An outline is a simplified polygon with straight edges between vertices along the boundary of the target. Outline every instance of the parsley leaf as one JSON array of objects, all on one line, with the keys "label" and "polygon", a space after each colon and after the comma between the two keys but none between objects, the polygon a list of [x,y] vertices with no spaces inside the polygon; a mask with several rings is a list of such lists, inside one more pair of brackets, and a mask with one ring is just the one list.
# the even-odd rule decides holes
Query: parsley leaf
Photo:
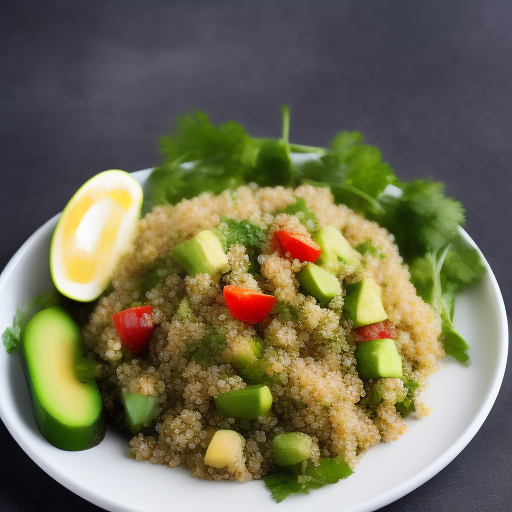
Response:
[{"label": "parsley leaf", "polygon": [[381,259],[386,259],[387,255],[379,251],[373,244],[371,240],[366,240],[354,248],[363,256],[367,253],[374,257]]},{"label": "parsley leaf", "polygon": [[[256,148],[260,143],[248,136],[239,124],[231,122],[215,127],[205,113],[199,111],[194,114],[188,114],[176,120],[176,131],[169,137],[162,137],[160,141],[160,150],[164,158],[163,164],[152,172],[146,184],[144,211],[149,211],[156,204],[175,204],[185,198],[192,198],[206,191],[217,194],[227,189],[233,190],[246,183],[244,173],[253,167],[257,152]],[[181,165],[188,162],[193,164]]]},{"label": "parsley leaf", "polygon": [[255,166],[247,171],[244,176],[247,182],[253,182],[262,187],[270,186],[287,185],[291,184],[294,173],[292,163],[289,154],[288,146],[284,142],[277,140],[269,139],[262,142],[257,155]]},{"label": "parsley leaf", "polygon": [[259,249],[265,240],[266,236],[265,230],[253,223],[247,220],[238,221],[233,219],[222,217],[221,222],[215,231],[225,250],[227,250],[233,245],[238,243],[243,245],[249,250],[254,250]]},{"label": "parsley leaf", "polygon": [[188,344],[185,354],[202,366],[210,365],[213,362],[219,362],[220,354],[226,343],[225,337],[219,333],[211,329],[201,340]]},{"label": "parsley leaf", "polygon": [[410,379],[405,382],[404,386],[407,390],[407,394],[405,399],[395,404],[396,411],[403,417],[407,417],[411,413],[415,411],[413,399],[415,391],[419,388],[419,383]]},{"label": "parsley leaf", "polygon": [[320,459],[319,464],[315,465],[312,461],[308,461],[303,473],[299,470],[295,468],[280,468],[279,472],[265,476],[263,479],[267,488],[271,493],[276,502],[280,502],[289,496],[295,494],[307,494],[311,490],[320,488],[326,485],[336,483],[340,480],[349,477],[353,472],[341,456],[331,459]]},{"label": "parsley leaf", "polygon": [[383,194],[379,201],[383,209],[383,213],[373,216],[373,219],[393,233],[401,255],[407,262],[432,250],[441,247],[455,237],[458,233],[458,226],[464,224],[464,210],[460,202],[444,196],[444,185],[439,182],[432,182],[417,180],[410,183],[401,183],[400,187],[404,193],[398,197]]},{"label": "parsley leaf", "polygon": [[461,288],[475,282],[482,277],[485,270],[476,252],[459,234],[452,242],[441,249],[429,252],[423,256],[416,258],[410,266],[411,280],[415,286],[419,295],[440,314],[442,323],[442,337],[446,353],[465,365],[469,365],[468,345],[462,337],[452,326],[455,294]]},{"label": "parsley leaf", "polygon": [[2,341],[7,352],[10,353],[15,349],[19,348],[24,331],[30,320],[38,311],[60,304],[62,299],[60,295],[56,292],[39,294],[36,298],[21,308],[17,308],[16,313],[13,319],[13,323],[11,327],[6,328],[2,335]]}]

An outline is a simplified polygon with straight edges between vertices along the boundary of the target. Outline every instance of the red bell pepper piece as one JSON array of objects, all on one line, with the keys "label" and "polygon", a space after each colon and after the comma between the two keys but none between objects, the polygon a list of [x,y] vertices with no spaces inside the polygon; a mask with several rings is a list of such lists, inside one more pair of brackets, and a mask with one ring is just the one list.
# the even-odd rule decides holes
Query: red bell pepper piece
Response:
[{"label": "red bell pepper piece", "polygon": [[224,287],[223,291],[227,306],[232,316],[237,319],[252,324],[256,324],[266,318],[275,304],[276,298],[272,296],[261,293],[248,289],[230,285]]},{"label": "red bell pepper piece", "polygon": [[283,253],[289,253],[293,259],[297,259],[302,262],[310,262],[314,263],[320,255],[321,249],[319,245],[315,243],[309,235],[305,235],[301,233],[279,230],[275,232]]},{"label": "red bell pepper piece", "polygon": [[383,322],[379,322],[358,328],[353,330],[356,336],[357,342],[366,341],[380,339],[395,339],[396,335],[395,326],[388,320]]},{"label": "red bell pepper piece", "polygon": [[146,347],[149,342],[154,329],[154,325],[152,320],[153,306],[141,306],[128,309],[115,314],[112,317],[114,325],[123,345],[134,354],[139,354]]}]

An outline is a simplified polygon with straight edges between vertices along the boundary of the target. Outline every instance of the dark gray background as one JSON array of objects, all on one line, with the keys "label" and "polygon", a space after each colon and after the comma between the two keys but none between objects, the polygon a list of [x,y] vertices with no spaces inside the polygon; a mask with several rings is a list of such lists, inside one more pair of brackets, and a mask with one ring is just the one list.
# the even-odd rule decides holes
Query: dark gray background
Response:
[{"label": "dark gray background", "polygon": [[[512,300],[511,243],[512,141],[512,4],[509,0],[463,1],[275,1],[125,1],[0,2],[0,219],[0,267],[4,266],[20,245],[41,224],[61,210],[74,191],[90,176],[111,167],[133,171],[157,165],[156,139],[171,130],[174,116],[196,108],[205,109],[215,122],[238,120],[255,136],[279,136],[280,124],[279,106],[287,102],[292,108],[291,141],[323,146],[339,128],[362,130],[369,142],[378,146],[401,179],[430,176],[447,183],[447,193],[462,201],[467,210],[467,230],[485,254],[496,275],[509,308]],[[417,490],[384,509],[388,512],[512,510],[512,378],[509,371],[491,414],[473,441],[446,469]],[[0,511],[61,510],[79,512],[99,510],[54,482],[27,457],[0,422]]]}]

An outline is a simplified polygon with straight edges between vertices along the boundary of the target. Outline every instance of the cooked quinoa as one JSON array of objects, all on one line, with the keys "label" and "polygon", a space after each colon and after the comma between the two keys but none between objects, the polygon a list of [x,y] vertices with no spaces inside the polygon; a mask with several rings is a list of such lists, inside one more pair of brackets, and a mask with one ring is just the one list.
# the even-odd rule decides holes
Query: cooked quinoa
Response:
[{"label": "cooked quinoa", "polygon": [[[341,455],[353,469],[365,450],[379,442],[390,442],[407,432],[407,426],[394,405],[408,394],[403,384],[410,378],[421,386],[414,396],[415,416],[427,415],[429,410],[416,399],[430,373],[437,369],[437,361],[445,355],[439,339],[441,324],[439,315],[417,295],[390,233],[342,205],[335,205],[329,189],[303,185],[296,189],[244,187],[215,196],[206,193],[173,206],[158,206],[140,221],[134,245],[112,278],[112,291],[101,299],[82,330],[89,355],[101,363],[100,385],[108,415],[122,427],[126,427],[121,399],[124,392],[153,396],[161,410],[152,427],[134,435],[128,443],[134,458],[172,467],[187,466],[195,477],[218,480],[227,479],[242,481],[260,478],[273,470],[272,439],[282,432],[303,432],[313,438],[312,460]],[[376,405],[369,400],[375,381],[359,379],[355,356],[357,342],[351,322],[342,317],[344,294],[332,300],[328,307],[321,307],[312,296],[302,293],[296,275],[305,264],[276,250],[273,234],[282,229],[306,235],[311,227],[298,216],[276,213],[301,197],[317,218],[319,227],[332,226],[338,228],[353,248],[369,240],[378,251],[364,254],[356,267],[347,266],[337,277],[343,287],[369,276],[379,285],[383,307],[396,331],[395,345],[402,359],[403,377],[379,379],[382,400]],[[267,236],[256,257],[257,272],[245,246],[234,243],[227,252],[229,268],[217,281],[207,273],[191,277],[169,256],[170,250],[204,230],[216,229],[223,217],[248,221],[264,229]],[[258,338],[263,341],[264,376],[274,399],[270,414],[253,421],[222,417],[217,411],[214,398],[228,391],[247,387],[243,373],[232,364],[238,344]],[[124,350],[112,321],[112,314],[143,304],[152,305],[155,329],[147,350],[138,358]],[[233,285],[275,296],[278,303],[267,318],[254,326],[233,318],[224,299],[223,286]],[[222,470],[204,464],[204,458],[210,439],[218,429],[234,429],[246,440],[242,459]],[[193,350],[213,331],[224,341],[208,361],[193,356]],[[176,314],[184,297],[188,298],[192,315]]]}]

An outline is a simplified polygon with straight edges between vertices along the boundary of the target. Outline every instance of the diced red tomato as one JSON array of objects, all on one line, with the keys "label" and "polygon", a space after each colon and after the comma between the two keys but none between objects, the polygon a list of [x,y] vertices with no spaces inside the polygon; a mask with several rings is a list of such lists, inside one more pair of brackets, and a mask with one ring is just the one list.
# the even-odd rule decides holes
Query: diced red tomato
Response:
[{"label": "diced red tomato", "polygon": [[276,298],[272,296],[257,292],[253,290],[234,286],[228,285],[224,287],[223,291],[227,306],[232,316],[237,319],[251,324],[255,324],[260,322],[267,317],[276,302]]},{"label": "diced red tomato", "polygon": [[379,322],[358,328],[353,331],[356,335],[357,341],[364,341],[380,339],[395,339],[396,337],[395,326],[389,321],[387,320],[383,322]]},{"label": "diced red tomato", "polygon": [[146,347],[149,342],[154,329],[154,325],[152,320],[153,306],[141,306],[128,309],[115,314],[112,317],[114,325],[123,345],[134,354],[139,354]]},{"label": "diced red tomato", "polygon": [[315,243],[309,235],[305,235],[301,233],[278,230],[275,234],[284,253],[289,253],[293,259],[297,259],[302,262],[315,262],[320,255],[321,249],[319,245]]}]

